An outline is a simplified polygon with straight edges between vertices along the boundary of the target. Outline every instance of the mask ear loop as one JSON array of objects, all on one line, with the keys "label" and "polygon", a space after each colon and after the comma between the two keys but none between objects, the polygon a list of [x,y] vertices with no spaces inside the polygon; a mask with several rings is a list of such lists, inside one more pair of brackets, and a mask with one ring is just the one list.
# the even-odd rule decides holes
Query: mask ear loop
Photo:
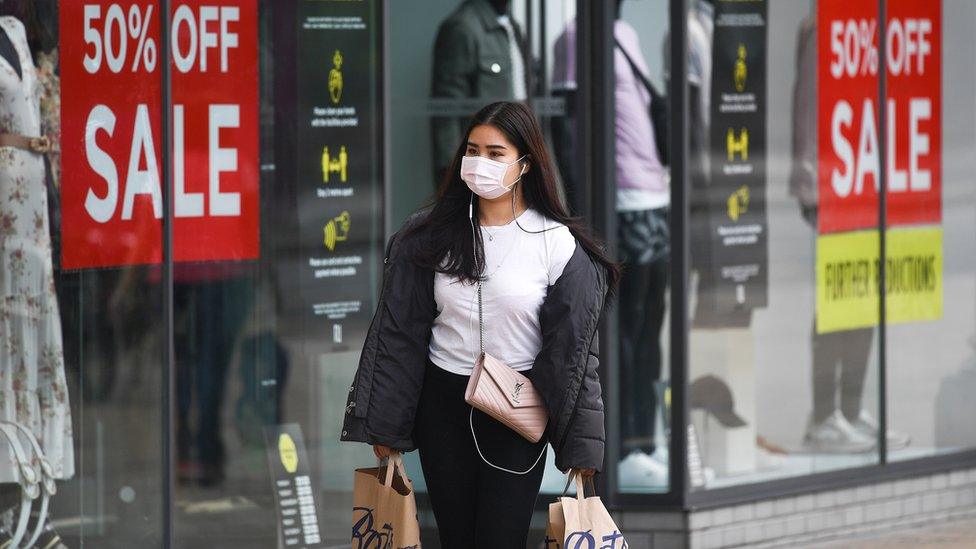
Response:
[{"label": "mask ear loop", "polygon": [[[515,221],[517,226],[524,232],[532,234],[540,234],[552,230],[560,228],[559,226],[552,227],[537,231],[530,231],[521,226],[516,215],[515,200],[515,195],[518,189],[516,186],[519,182],[524,174],[524,171],[512,185],[513,188],[512,193],[512,202],[511,200],[513,218]],[[523,155],[524,158],[529,155]]]},{"label": "mask ear loop", "polygon": [[[518,184],[525,172],[524,171],[520,171],[519,177],[508,186],[501,185],[507,189],[512,189]],[[518,163],[528,156],[528,153],[519,158],[513,163]]]}]

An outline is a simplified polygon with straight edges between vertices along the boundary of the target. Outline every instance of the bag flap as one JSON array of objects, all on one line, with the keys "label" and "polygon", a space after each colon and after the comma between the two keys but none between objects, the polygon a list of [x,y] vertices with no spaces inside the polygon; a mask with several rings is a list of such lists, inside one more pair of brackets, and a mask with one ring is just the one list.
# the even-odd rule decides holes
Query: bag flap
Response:
[{"label": "bag flap", "polygon": [[499,360],[486,353],[484,357],[483,368],[489,375],[513,407],[518,408],[537,406],[543,406],[541,395],[533,387],[529,378],[507,366]]}]

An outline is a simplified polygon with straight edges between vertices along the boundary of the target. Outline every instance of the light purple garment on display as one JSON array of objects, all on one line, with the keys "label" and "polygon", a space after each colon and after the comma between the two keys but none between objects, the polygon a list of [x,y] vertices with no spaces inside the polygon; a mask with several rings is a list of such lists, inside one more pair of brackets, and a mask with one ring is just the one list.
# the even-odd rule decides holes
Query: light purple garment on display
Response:
[{"label": "light purple garment on display", "polygon": [[[615,95],[615,137],[616,181],[618,189],[618,210],[647,209],[665,206],[669,204],[669,178],[657,155],[654,132],[649,113],[651,97],[644,85],[634,74],[623,52],[616,47],[614,51]],[[576,89],[575,60],[575,24],[571,23],[555,43],[552,83],[553,89]],[[614,28],[615,39],[646,76],[648,71],[640,46],[637,34],[633,27],[621,20],[616,20]],[[628,204],[621,203],[626,196]]]}]

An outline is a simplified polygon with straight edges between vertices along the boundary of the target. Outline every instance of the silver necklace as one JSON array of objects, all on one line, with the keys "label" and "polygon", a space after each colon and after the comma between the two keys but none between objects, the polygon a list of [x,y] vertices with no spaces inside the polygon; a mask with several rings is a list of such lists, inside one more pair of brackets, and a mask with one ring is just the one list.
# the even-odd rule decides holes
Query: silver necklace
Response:
[{"label": "silver necklace", "polygon": [[488,234],[489,241],[493,241],[494,234],[493,233],[488,227],[483,225],[482,228],[486,229],[485,230]]},{"label": "silver necklace", "polygon": [[[488,234],[489,241],[493,241],[494,234],[485,224],[480,226],[485,229]],[[498,227],[505,227],[509,225],[514,221],[517,222],[517,219],[520,214],[516,215],[514,207],[514,202],[513,205],[513,219],[504,225]],[[529,208],[527,208],[521,213],[523,213]]]}]

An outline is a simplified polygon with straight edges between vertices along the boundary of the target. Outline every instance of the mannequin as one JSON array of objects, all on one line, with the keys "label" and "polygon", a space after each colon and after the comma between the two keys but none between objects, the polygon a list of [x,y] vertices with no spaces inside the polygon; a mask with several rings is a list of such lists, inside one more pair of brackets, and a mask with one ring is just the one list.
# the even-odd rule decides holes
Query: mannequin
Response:
[{"label": "mannequin", "polygon": [[[45,160],[43,153],[29,147],[14,144],[6,146],[6,162],[0,163],[0,215],[8,229],[0,240],[0,265],[7,283],[0,291],[0,304],[7,304],[0,317],[0,340],[11,343],[0,350],[0,421],[15,422],[35,435],[52,468],[52,478],[63,480],[74,476],[73,434],[65,373],[59,306],[55,293]],[[0,18],[0,131],[9,139],[35,138],[43,136],[40,121],[39,80],[28,41],[28,32],[21,20],[10,15]],[[5,494],[14,486],[15,468],[8,455],[0,451],[0,480]],[[60,547],[59,536],[48,528],[37,542],[44,547]],[[17,9],[30,11],[35,3],[17,3]],[[0,544],[9,536],[9,532],[1,531]]]},{"label": "mannequin", "polygon": [[[656,428],[662,407],[656,390],[661,374],[662,355],[660,334],[666,308],[665,292],[667,285],[669,258],[668,213],[670,196],[667,172],[658,155],[656,141],[667,137],[655,135],[650,110],[654,97],[646,84],[650,74],[638,33],[621,15],[620,0],[616,4],[617,19],[613,26],[614,159],[616,199],[618,260],[624,264],[617,310],[620,328],[619,346],[621,395],[620,400],[621,432],[619,442],[619,484],[628,488],[657,489],[668,485],[667,444],[662,431]],[[572,109],[577,100],[576,21],[570,21],[555,43],[553,53],[552,88],[554,95],[565,97],[571,114],[552,119],[554,150],[571,204],[579,194],[576,160],[581,156]]]},{"label": "mannequin", "polygon": [[23,78],[22,69],[16,50],[7,32],[0,32],[0,54],[11,66],[17,74],[18,78]]},{"label": "mannequin", "polygon": [[531,69],[523,32],[517,22],[511,17],[509,0],[464,0],[439,25],[432,54],[431,97],[443,102],[445,114],[431,117],[432,158],[434,186],[442,182],[467,122],[469,113],[452,104],[453,100],[482,99],[486,101],[505,99],[520,101],[528,98],[528,74]]}]

